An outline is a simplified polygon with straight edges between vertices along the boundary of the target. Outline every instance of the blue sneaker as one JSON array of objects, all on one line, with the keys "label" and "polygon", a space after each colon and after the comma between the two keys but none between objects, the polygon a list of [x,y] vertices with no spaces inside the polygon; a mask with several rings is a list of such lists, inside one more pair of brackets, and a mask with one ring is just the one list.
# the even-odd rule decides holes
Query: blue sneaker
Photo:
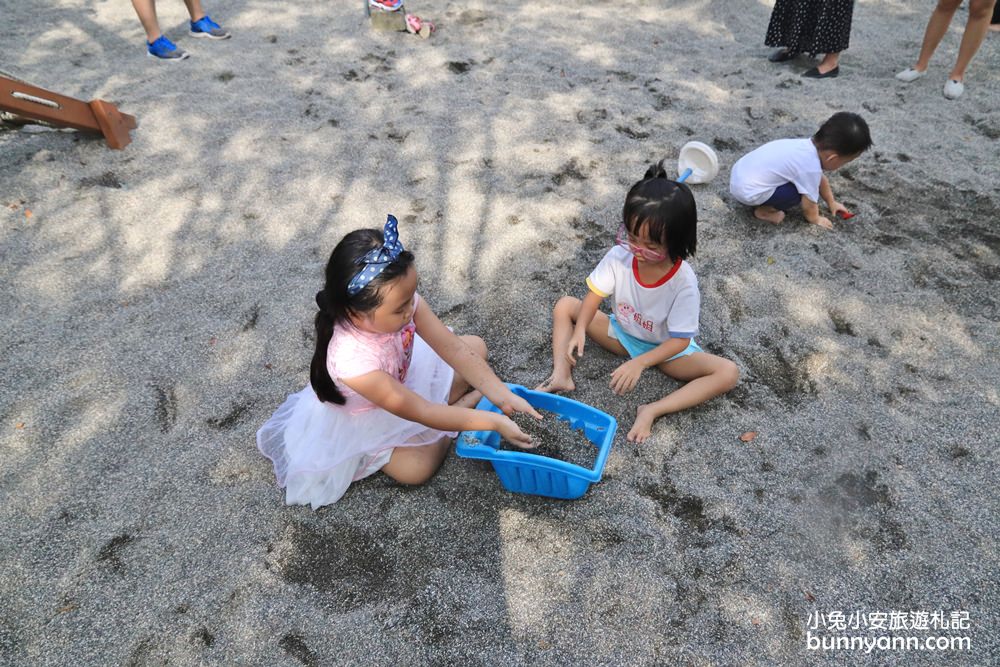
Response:
[{"label": "blue sneaker", "polygon": [[207,15],[196,21],[190,22],[190,32],[192,36],[220,40],[231,38],[231,34],[216,23]]},{"label": "blue sneaker", "polygon": [[147,56],[168,61],[179,61],[189,57],[188,53],[175,45],[169,40],[165,36],[161,35],[152,43],[147,43]]}]

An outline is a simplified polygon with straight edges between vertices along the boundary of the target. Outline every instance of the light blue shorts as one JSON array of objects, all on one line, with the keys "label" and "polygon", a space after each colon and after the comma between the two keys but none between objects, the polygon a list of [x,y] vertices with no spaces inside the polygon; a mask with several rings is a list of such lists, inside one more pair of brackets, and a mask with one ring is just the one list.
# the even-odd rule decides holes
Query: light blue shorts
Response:
[{"label": "light blue shorts", "polygon": [[[610,322],[608,333],[609,337],[618,340],[626,350],[632,359],[658,347],[661,343],[655,343],[643,340],[626,333],[613,315],[608,318]],[[689,344],[685,349],[665,361],[670,361],[704,350],[695,342],[694,338],[691,338]]]}]

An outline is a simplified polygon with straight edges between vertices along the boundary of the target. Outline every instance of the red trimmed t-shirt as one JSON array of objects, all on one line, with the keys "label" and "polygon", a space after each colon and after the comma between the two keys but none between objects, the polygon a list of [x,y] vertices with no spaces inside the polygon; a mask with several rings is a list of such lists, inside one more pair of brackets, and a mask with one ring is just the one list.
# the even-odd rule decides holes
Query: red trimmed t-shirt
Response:
[{"label": "red trimmed t-shirt", "polygon": [[636,260],[631,252],[617,245],[610,250],[587,278],[588,287],[601,297],[614,296],[613,315],[626,333],[647,342],[661,343],[671,338],[693,338],[697,335],[700,309],[700,296],[694,272],[686,261],[680,260],[655,284],[643,284],[639,279]]}]

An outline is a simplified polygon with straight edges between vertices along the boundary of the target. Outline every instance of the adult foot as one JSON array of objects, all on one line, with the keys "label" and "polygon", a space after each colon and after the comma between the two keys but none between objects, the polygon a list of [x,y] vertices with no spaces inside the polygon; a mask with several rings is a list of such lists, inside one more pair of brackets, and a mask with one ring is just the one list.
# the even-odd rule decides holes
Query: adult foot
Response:
[{"label": "adult foot", "polygon": [[803,73],[801,76],[805,78],[813,78],[818,79],[831,78],[835,78],[839,76],[839,66],[825,71],[821,70],[818,66],[810,69]]},{"label": "adult foot", "polygon": [[652,425],[655,418],[651,407],[646,405],[642,405],[637,408],[637,415],[635,420],[627,435],[627,441],[642,444],[650,435]]},{"label": "adult foot", "polygon": [[950,100],[958,99],[964,92],[964,85],[962,81],[950,79],[945,84],[943,90],[944,97]]},{"label": "adult foot", "polygon": [[918,70],[911,67],[897,73],[894,77],[898,80],[908,83],[912,82],[926,75],[926,70]]},{"label": "adult foot", "polygon": [[571,378],[556,377],[554,373],[542,383],[535,388],[535,391],[539,391],[549,393],[553,393],[570,392],[575,390],[575,384]]},{"label": "adult foot", "polygon": [[758,219],[770,222],[773,224],[779,224],[785,219],[785,213],[777,209],[767,206],[760,206],[754,209],[754,216]]},{"label": "adult foot", "polygon": [[775,63],[785,62],[796,57],[799,54],[784,48],[775,51],[767,57],[769,61]]}]

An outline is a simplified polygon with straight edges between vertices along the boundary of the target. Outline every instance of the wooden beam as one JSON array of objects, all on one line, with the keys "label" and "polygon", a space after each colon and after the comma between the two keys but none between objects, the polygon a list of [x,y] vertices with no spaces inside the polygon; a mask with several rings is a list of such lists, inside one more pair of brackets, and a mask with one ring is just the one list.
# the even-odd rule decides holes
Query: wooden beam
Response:
[{"label": "wooden beam", "polygon": [[93,100],[89,104],[77,99],[59,94],[19,81],[0,76],[0,109],[29,119],[46,122],[59,127],[69,127],[81,131],[103,135],[109,147],[120,151],[132,140],[128,132],[137,127],[136,119],[131,115],[120,113],[114,104],[101,100]]}]

